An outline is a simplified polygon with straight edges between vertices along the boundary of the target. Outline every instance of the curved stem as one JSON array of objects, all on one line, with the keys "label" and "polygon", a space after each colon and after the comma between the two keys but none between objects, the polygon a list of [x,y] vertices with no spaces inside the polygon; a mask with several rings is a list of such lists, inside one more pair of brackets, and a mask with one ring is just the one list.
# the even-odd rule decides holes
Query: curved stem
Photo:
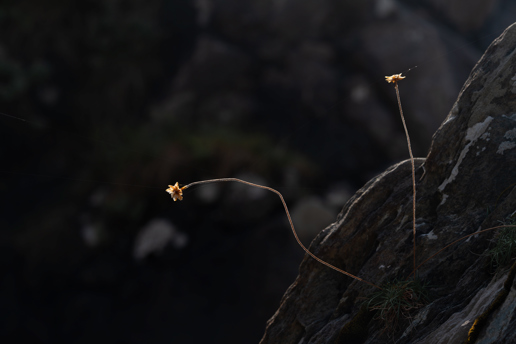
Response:
[{"label": "curved stem", "polygon": [[280,198],[283,205],[291,227],[292,231],[297,242],[302,249],[309,255],[314,259],[320,263],[332,269],[357,280],[364,283],[368,284],[376,288],[383,289],[372,283],[362,279],[356,276],[336,267],[329,263],[321,259],[316,256],[305,247],[300,240],[295,230],[294,225],[292,220],[287,206],[281,193],[274,189],[269,187],[256,184],[239,179],[235,178],[221,178],[217,179],[206,180],[194,182],[182,187],[183,190],[190,187],[194,185],[210,183],[217,182],[237,182],[256,187],[270,191],[278,195]]}]

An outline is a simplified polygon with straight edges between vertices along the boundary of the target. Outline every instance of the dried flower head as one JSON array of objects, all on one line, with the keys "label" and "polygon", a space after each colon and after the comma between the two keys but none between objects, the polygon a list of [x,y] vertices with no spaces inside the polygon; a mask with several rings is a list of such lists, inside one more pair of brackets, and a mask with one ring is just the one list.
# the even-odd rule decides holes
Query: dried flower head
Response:
[{"label": "dried flower head", "polygon": [[402,76],[401,73],[400,74],[396,74],[389,76],[385,76],[387,82],[392,83],[396,83],[396,82],[401,80],[405,78],[405,76]]},{"label": "dried flower head", "polygon": [[182,200],[183,198],[182,192],[186,187],[179,188],[178,182],[176,182],[175,185],[169,185],[169,188],[165,190],[170,194],[174,201],[178,200],[176,199]]}]

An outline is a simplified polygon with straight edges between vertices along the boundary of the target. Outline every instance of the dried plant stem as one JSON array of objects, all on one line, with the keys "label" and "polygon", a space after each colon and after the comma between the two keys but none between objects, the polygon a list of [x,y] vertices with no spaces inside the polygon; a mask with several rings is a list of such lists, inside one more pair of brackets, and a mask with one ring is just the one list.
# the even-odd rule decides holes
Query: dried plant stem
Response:
[{"label": "dried plant stem", "polygon": [[407,143],[410,157],[412,169],[412,175],[413,197],[413,230],[413,263],[414,271],[417,272],[416,263],[416,194],[415,171],[415,167],[414,158],[412,152],[410,139],[408,131],[403,114],[399,92],[398,86],[396,80],[394,83],[401,117],[407,139]]},{"label": "dried plant stem", "polygon": [[428,261],[430,260],[449,247],[459,242],[460,241],[472,236],[476,235],[492,230],[502,228],[509,228],[511,227],[516,228],[516,225],[502,225],[500,226],[492,227],[490,228],[475,232],[468,235],[464,236],[459,239],[458,239],[447,245],[435,253],[417,266],[412,272],[409,276],[409,277],[414,274],[420,267]]},{"label": "dried plant stem", "polygon": [[191,183],[181,188],[183,190],[195,185],[218,182],[237,182],[267,190],[277,194],[280,198],[283,205],[291,227],[292,231],[297,242],[305,252],[318,262],[332,269],[357,280],[364,283],[368,284],[376,288],[383,289],[372,283],[362,279],[345,271],[334,266],[321,259],[316,256],[305,247],[300,240],[295,230],[294,225],[292,220],[287,206],[281,193],[274,189],[269,187],[256,184],[235,178],[221,178],[219,179],[215,179],[199,181]]}]

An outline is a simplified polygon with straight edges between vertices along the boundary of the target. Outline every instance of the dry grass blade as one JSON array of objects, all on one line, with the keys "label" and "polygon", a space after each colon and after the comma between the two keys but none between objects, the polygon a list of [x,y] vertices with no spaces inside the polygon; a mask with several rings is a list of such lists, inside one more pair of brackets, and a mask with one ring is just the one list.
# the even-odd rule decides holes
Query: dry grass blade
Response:
[{"label": "dry grass blade", "polygon": [[397,82],[405,78],[405,76],[402,76],[401,73],[390,76],[386,76],[386,81],[390,83],[394,83],[395,88],[397,97],[397,101],[399,106],[399,110],[403,125],[405,131],[410,158],[411,162],[412,172],[413,200],[413,257],[413,267],[416,271],[416,195],[415,172],[415,166],[414,159],[411,147],[410,137],[403,114],[399,91]]},{"label": "dry grass blade", "polygon": [[291,229],[296,240],[299,245],[307,254],[320,263],[328,267],[345,275],[372,286],[376,288],[381,289],[380,287],[372,283],[362,279],[335,266],[317,257],[304,246],[300,240],[296,232],[287,206],[281,193],[273,188],[256,184],[236,178],[222,178],[218,179],[213,179],[194,182],[179,188],[178,183],[172,186],[169,185],[169,189],[165,190],[174,198],[174,202],[177,199],[182,200],[182,191],[192,186],[202,184],[218,182],[237,182],[270,191],[278,195],[284,207]]},{"label": "dry grass blade", "polygon": [[428,299],[425,286],[418,280],[408,280],[406,281],[396,281],[382,285],[382,290],[376,291],[367,302],[367,306],[372,310],[376,310],[377,314],[376,318],[380,320],[384,323],[384,332],[389,332],[393,333],[399,330],[399,324],[402,319],[411,319],[411,313],[425,305]]}]

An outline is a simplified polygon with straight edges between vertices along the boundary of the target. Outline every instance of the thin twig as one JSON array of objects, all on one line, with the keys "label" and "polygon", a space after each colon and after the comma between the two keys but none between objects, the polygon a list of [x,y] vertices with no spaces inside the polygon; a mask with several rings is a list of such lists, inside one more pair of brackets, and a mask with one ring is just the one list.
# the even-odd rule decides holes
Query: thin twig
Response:
[{"label": "thin twig", "polygon": [[270,191],[278,195],[280,198],[283,205],[291,227],[292,231],[297,242],[305,252],[318,262],[332,269],[357,280],[364,283],[368,284],[376,288],[383,289],[372,283],[362,279],[330,264],[316,256],[305,247],[300,240],[295,230],[294,225],[292,220],[287,206],[281,193],[274,189],[269,187],[256,184],[239,179],[235,178],[222,178],[218,179],[215,179],[199,181],[191,183],[185,186],[181,187],[181,191],[195,185],[217,182],[237,182],[256,187]]},{"label": "thin twig", "polygon": [[412,152],[410,139],[408,131],[403,114],[397,81],[395,80],[394,82],[397,98],[400,113],[406,136],[409,153],[411,162],[412,172],[413,201],[413,234],[413,261],[414,271],[416,271],[416,194],[415,171],[415,167],[414,158]]}]

